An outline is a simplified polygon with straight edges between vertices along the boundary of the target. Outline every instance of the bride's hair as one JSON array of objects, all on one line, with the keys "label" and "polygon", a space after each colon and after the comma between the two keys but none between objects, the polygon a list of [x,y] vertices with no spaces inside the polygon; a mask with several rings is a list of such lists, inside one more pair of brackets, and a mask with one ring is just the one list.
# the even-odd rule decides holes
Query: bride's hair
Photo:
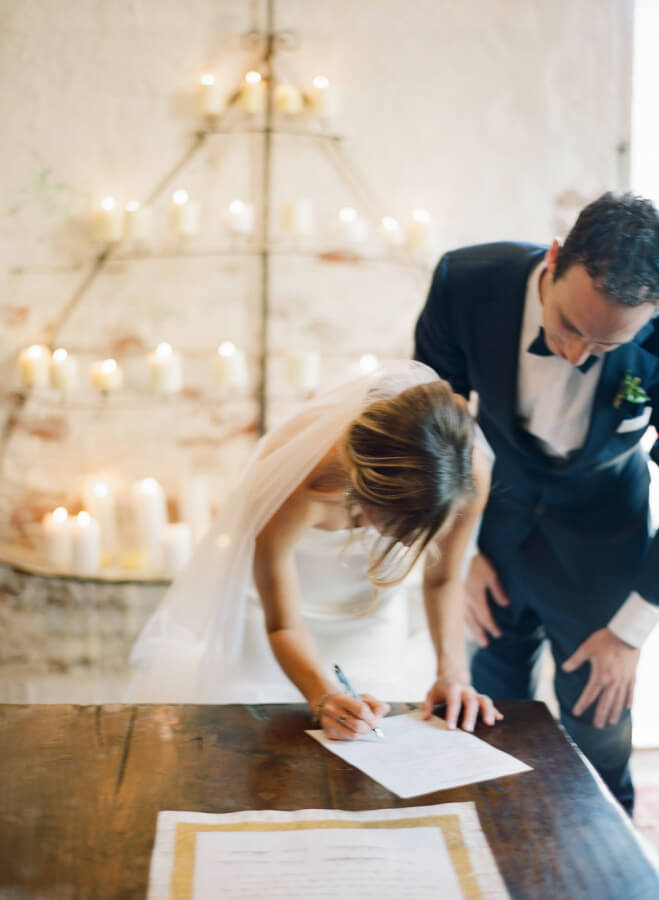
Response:
[{"label": "bride's hair", "polygon": [[452,517],[464,500],[473,494],[472,461],[474,423],[464,398],[453,393],[447,382],[439,380],[411,387],[390,398],[373,402],[349,425],[339,445],[341,458],[350,480],[347,498],[348,509],[358,503],[385,535],[379,539],[370,560],[369,577],[379,587],[393,584],[404,578],[434,536]]}]

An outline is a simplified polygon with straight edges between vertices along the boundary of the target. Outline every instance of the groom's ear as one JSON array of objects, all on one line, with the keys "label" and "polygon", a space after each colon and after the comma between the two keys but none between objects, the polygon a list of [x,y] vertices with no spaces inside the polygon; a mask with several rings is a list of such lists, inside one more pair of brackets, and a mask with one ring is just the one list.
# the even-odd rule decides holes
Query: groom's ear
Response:
[{"label": "groom's ear", "polygon": [[547,269],[553,277],[558,255],[562,244],[558,238],[554,238],[553,242],[548,249],[545,256],[545,262]]}]

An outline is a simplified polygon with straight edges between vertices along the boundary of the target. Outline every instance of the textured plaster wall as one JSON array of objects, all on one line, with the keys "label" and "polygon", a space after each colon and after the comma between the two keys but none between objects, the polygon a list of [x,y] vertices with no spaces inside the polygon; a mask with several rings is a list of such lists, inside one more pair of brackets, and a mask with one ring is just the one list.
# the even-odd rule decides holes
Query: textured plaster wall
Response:
[{"label": "textured plaster wall", "polygon": [[[295,30],[299,49],[279,55],[277,72],[304,87],[321,71],[341,89],[342,107],[335,129],[345,136],[343,149],[384,212],[404,221],[413,207],[424,206],[433,214],[438,234],[427,264],[443,249],[469,242],[508,238],[547,241],[566,230],[580,205],[605,189],[626,185],[632,0],[416,0],[407,3],[388,0],[277,0],[276,28]],[[0,347],[5,425],[16,389],[15,357],[20,347],[43,340],[87,275],[99,251],[89,228],[90,207],[106,194],[144,201],[183,157],[200,122],[194,107],[199,75],[212,70],[227,96],[255,57],[239,36],[263,21],[264,4],[224,0],[25,0],[0,2],[0,109],[5,133],[0,149]],[[154,203],[155,233],[146,248],[120,247],[59,330],[56,343],[78,351],[83,361],[114,354],[125,366],[134,390],[103,405],[87,388],[65,405],[45,391],[29,399],[14,422],[3,454],[0,514],[4,536],[33,543],[41,511],[59,500],[74,503],[85,474],[110,473],[122,483],[151,473],[161,479],[174,500],[180,474],[200,470],[209,472],[214,502],[219,503],[253,440],[253,403],[221,403],[207,374],[207,357],[223,339],[245,347],[254,372],[259,324],[258,271],[223,232],[222,209],[236,196],[259,201],[258,137],[212,137],[171,183],[202,202],[202,232],[182,249],[166,232],[167,187]],[[347,373],[359,354],[409,355],[412,327],[427,288],[430,271],[382,263],[332,263],[286,254],[271,262],[270,411],[274,420],[291,404],[282,376],[284,353],[293,347],[321,352],[325,384]],[[330,222],[340,205],[361,203],[329,161],[309,140],[280,136],[274,138],[272,207],[300,195],[313,199],[317,230],[302,249],[310,252],[332,249]],[[153,403],[145,384],[144,353],[165,339],[186,353],[187,394],[169,403]],[[14,617],[21,603],[11,583],[0,600]],[[281,250],[296,250],[281,234],[275,217],[271,239]],[[138,624],[128,616],[123,639],[124,652]],[[25,659],[38,654],[37,638],[23,645]],[[378,255],[382,249],[373,235],[364,249]]]}]

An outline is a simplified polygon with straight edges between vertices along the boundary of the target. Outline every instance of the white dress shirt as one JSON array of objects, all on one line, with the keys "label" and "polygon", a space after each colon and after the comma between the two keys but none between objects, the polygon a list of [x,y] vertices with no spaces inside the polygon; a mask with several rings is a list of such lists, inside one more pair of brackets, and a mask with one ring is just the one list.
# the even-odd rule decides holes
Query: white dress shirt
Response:
[{"label": "white dress shirt", "polygon": [[[584,373],[557,355],[541,356],[529,353],[527,348],[537,336],[542,322],[542,308],[539,291],[539,280],[546,265],[543,261],[535,267],[528,278],[519,350],[517,414],[521,417],[523,427],[538,440],[546,453],[556,457],[564,458],[584,444],[590,422],[594,397],[602,366],[601,358]],[[659,620],[659,608],[643,599],[637,592],[633,592],[608,624],[609,629],[621,639],[634,647],[640,647]]]}]

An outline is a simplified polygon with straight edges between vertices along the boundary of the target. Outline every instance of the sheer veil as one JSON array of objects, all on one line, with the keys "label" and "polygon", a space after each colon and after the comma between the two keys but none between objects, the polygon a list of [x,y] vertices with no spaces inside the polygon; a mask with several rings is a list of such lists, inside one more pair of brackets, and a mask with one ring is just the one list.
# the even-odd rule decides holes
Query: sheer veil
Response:
[{"label": "sheer veil", "polygon": [[307,402],[299,411],[259,440],[241,478],[183,571],[179,574],[140,633],[132,650],[131,661],[136,668],[125,698],[135,702],[218,702],[218,687],[229,679],[243,651],[248,591],[251,579],[255,538],[277,509],[327,452],[353,419],[371,402],[397,394],[410,387],[438,379],[435,371],[420,363],[404,359],[387,364]]}]

